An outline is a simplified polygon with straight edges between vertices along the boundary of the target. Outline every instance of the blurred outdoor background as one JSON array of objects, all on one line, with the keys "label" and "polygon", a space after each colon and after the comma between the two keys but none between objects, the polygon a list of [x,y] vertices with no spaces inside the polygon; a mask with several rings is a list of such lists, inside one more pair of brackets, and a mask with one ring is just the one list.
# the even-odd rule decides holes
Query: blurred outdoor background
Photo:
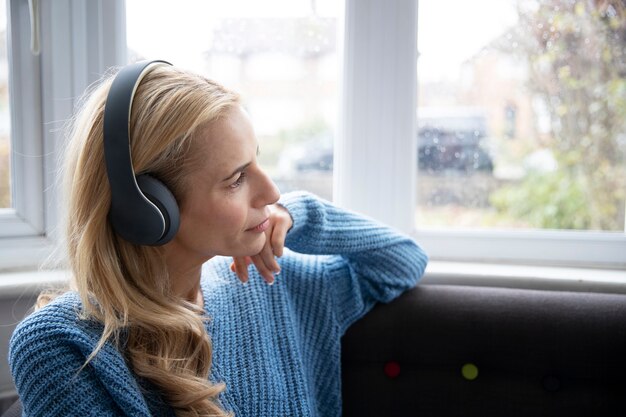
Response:
[{"label": "blurred outdoor background", "polygon": [[[418,163],[416,222],[418,228],[568,229],[624,232],[626,188],[626,0],[420,0],[418,26],[418,119],[416,159]],[[343,2],[332,0],[255,1],[127,0],[127,37],[130,62],[145,58],[160,58],[203,73],[240,92],[252,118],[260,144],[260,160],[283,191],[303,188],[332,199],[333,144],[337,134],[341,65],[340,46]],[[10,165],[11,161],[5,10],[0,7],[0,208],[11,207]]]}]

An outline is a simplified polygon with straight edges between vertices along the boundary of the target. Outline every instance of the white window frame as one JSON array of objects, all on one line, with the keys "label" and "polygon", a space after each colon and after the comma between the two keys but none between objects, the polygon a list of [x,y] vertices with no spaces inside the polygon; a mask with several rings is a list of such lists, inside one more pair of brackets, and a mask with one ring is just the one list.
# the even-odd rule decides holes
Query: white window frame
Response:
[{"label": "white window frame", "polygon": [[[0,210],[0,270],[37,267],[53,251],[58,240],[58,200],[57,161],[64,134],[63,127],[72,114],[76,103],[90,83],[100,78],[107,68],[126,63],[125,4],[123,0],[106,0],[88,1],[56,0],[52,2],[32,0],[37,12],[31,21],[28,0],[7,0],[8,44],[11,121],[12,183],[12,208]],[[31,51],[31,26],[39,23],[40,55]]]},{"label": "white window frame", "polygon": [[10,1],[6,2],[7,12],[7,53],[9,65],[9,94],[11,114],[11,152],[12,208],[0,210],[0,262],[3,267],[23,266],[34,254],[49,246],[49,242],[45,239],[43,177],[43,145],[40,101],[41,97],[40,70],[39,59],[30,52],[30,23],[28,1]]},{"label": "white window frame", "polygon": [[[345,0],[342,91],[340,127],[335,153],[334,198],[338,204],[366,213],[416,237],[434,260],[580,266],[585,267],[626,268],[626,234],[559,231],[511,231],[417,230],[415,224],[416,190],[416,126],[417,0]],[[11,93],[13,114],[13,150],[22,157],[13,161],[14,209],[0,213],[0,269],[36,266],[50,250],[56,240],[58,205],[55,183],[56,163],[63,133],[62,126],[72,113],[75,103],[87,86],[111,66],[122,65],[126,62],[125,19],[125,0],[102,0],[88,1],[57,0],[40,4],[41,56],[29,55],[30,25],[27,0],[8,0],[13,33],[11,37]]]},{"label": "white window frame", "polygon": [[417,30],[417,0],[346,0],[344,46],[343,94],[340,121],[340,137],[335,146],[334,200],[340,205],[363,212],[413,235],[425,248],[433,260],[508,263],[532,265],[563,265],[581,267],[626,268],[626,233],[563,231],[512,231],[447,229],[435,230],[418,230],[415,225],[416,189],[416,140]]}]

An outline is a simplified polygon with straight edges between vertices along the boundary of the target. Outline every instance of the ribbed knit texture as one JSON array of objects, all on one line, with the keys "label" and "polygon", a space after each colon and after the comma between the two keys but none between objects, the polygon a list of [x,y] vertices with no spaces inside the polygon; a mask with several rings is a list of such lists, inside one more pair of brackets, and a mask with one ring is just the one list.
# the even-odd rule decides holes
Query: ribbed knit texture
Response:
[{"label": "ribbed knit texture", "polygon": [[[243,285],[229,269],[230,258],[216,257],[204,265],[201,282],[206,313],[210,319],[206,325],[213,344],[212,381],[226,382],[226,389],[219,398],[223,406],[238,416],[254,417],[303,416],[333,417],[341,415],[340,338],[348,327],[367,312],[377,302],[388,302],[415,285],[424,272],[428,257],[411,239],[367,218],[336,207],[307,193],[288,193],[279,201],[291,214],[294,224],[287,236],[285,254],[278,260],[282,271],[271,286],[265,283],[252,266],[248,283]],[[159,396],[139,385],[122,355],[109,343],[86,368],[76,373],[98,342],[102,328],[98,323],[81,320],[78,316],[81,306],[77,293],[67,293],[25,319],[15,331],[10,342],[9,361],[15,383],[27,416],[129,416],[172,415],[172,411],[159,401]]]}]

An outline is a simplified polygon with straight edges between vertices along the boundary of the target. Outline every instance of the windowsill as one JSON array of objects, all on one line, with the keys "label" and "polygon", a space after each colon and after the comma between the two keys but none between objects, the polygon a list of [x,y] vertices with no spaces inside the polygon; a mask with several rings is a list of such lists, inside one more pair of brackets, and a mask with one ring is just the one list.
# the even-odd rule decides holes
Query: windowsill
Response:
[{"label": "windowsill", "polygon": [[31,271],[9,272],[0,272],[0,299],[7,298],[25,297],[34,296],[45,289],[63,287],[68,281],[69,275],[67,271],[61,270],[48,270],[44,271]]},{"label": "windowsill", "polygon": [[616,293],[626,293],[626,270],[576,267],[563,267],[467,262],[431,261],[428,266],[422,283],[429,284],[465,285],[564,291],[595,292]]},{"label": "windowsill", "polygon": [[[430,261],[421,284],[463,285],[518,288],[545,290],[566,291],[619,293],[626,293],[626,270],[615,270],[607,269],[555,267],[485,263]],[[69,272],[62,270],[54,271],[38,271],[0,272],[0,298],[31,296],[39,293],[42,289],[62,286],[67,283]]]}]

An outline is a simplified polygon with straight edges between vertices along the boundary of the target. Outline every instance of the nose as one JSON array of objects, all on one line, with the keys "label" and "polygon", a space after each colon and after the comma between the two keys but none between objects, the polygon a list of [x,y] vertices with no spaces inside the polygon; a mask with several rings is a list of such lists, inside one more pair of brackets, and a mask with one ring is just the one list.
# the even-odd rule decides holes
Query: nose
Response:
[{"label": "nose", "polygon": [[257,192],[256,193],[254,202],[254,206],[258,207],[262,207],[276,203],[280,197],[280,192],[277,186],[267,174],[260,167],[258,170],[258,181],[256,185]]}]

